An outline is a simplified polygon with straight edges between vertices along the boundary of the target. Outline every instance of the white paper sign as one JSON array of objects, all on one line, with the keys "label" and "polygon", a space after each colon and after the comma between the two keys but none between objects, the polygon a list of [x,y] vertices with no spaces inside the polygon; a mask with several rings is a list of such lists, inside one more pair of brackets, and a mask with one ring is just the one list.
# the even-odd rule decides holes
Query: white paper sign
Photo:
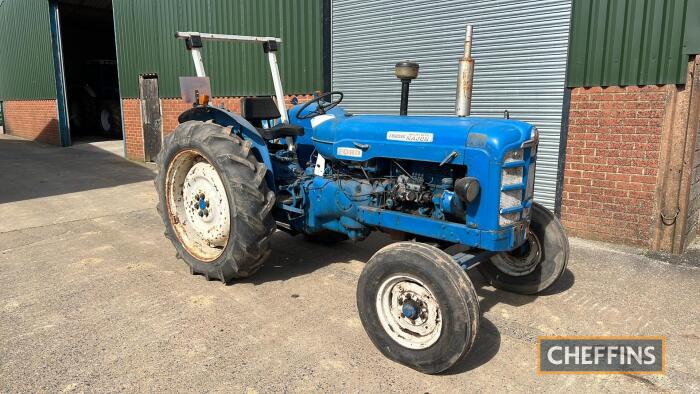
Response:
[{"label": "white paper sign", "polygon": [[320,154],[318,154],[314,170],[314,174],[318,176],[322,176],[324,175],[325,167],[325,158]]}]

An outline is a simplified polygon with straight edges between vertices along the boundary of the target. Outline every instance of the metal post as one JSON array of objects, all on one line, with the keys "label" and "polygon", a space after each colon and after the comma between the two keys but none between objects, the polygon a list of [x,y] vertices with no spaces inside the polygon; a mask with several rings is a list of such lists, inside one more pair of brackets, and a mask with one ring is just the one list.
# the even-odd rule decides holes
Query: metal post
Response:
[{"label": "metal post", "polygon": [[473,29],[473,25],[467,25],[466,30],[466,36],[464,44],[464,56],[459,60],[458,74],[457,89],[455,109],[456,115],[460,117],[470,116],[474,67],[474,61],[471,56]]},{"label": "metal post", "polygon": [[71,137],[66,87],[65,84],[65,74],[59,12],[57,0],[52,0],[49,2],[50,12],[50,22],[54,63],[54,75],[55,75],[58,121],[60,142],[63,147],[72,145]]},{"label": "metal post", "polygon": [[[275,52],[276,50],[276,44],[268,43],[268,45],[264,47],[267,53],[273,82],[278,109],[283,123],[289,123],[282,84]],[[285,137],[285,140],[288,146],[288,151],[295,151],[296,149],[295,143],[293,137]]]},{"label": "metal post", "polygon": [[196,72],[197,77],[206,77],[206,75],[202,58],[200,48],[192,48],[190,51],[192,56]]},{"label": "metal post", "polygon": [[[194,32],[179,32],[175,34],[176,38],[186,40],[187,49],[191,52],[197,76],[202,77],[206,76],[200,50],[202,46],[202,40],[244,42],[262,43],[264,50],[267,54],[274,86],[276,99],[279,112],[283,123],[289,123],[284,97],[281,78],[276,57],[277,45],[283,41],[280,38],[270,37],[245,36]],[[286,137],[289,151],[295,151],[295,146],[294,141],[292,137]]]},{"label": "metal post", "polygon": [[282,122],[287,123],[289,122],[285,104],[284,100],[284,96],[281,79],[275,53],[274,51],[268,52],[268,57],[277,102],[278,109],[281,115]]}]

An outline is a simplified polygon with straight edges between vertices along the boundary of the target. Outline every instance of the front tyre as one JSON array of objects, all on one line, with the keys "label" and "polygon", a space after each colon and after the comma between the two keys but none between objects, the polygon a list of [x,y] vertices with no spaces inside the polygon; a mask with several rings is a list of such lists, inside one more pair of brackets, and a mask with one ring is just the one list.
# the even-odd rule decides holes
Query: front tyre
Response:
[{"label": "front tyre", "polygon": [[424,373],[433,374],[441,372],[451,367],[467,355],[473,344],[479,327],[480,312],[476,292],[468,276],[448,254],[432,246],[414,242],[399,242],[384,247],[371,258],[360,275],[357,290],[357,302],[360,318],[365,330],[373,343],[386,357]]},{"label": "front tyre", "polygon": [[478,266],[479,271],[490,284],[499,289],[521,294],[535,294],[543,291],[555,283],[561,276],[566,269],[569,253],[569,247],[568,238],[562,225],[553,213],[538,203],[533,203],[531,223],[528,229],[527,240],[522,246],[512,251],[500,253],[494,256],[487,262],[483,263]]},{"label": "front tyre", "polygon": [[165,138],[163,148],[157,160],[158,172],[155,182],[159,196],[158,209],[166,228],[165,233],[177,250],[177,255],[189,265],[192,273],[226,282],[234,278],[248,277],[258,270],[269,253],[269,242],[276,225],[270,212],[274,202],[274,194],[269,191],[265,182],[266,167],[257,161],[251,150],[251,144],[235,135],[231,135],[227,129],[217,124],[191,121],[180,124],[173,133]]}]

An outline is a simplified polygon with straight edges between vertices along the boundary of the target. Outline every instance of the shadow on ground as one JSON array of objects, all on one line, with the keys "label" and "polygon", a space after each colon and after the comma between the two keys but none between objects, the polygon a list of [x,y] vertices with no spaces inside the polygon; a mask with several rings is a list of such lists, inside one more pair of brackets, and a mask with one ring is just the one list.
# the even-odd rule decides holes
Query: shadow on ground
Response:
[{"label": "shadow on ground", "polygon": [[[363,242],[361,248],[349,241],[326,245],[306,241],[300,236],[293,237],[285,233],[277,232],[272,238],[272,253],[267,262],[254,276],[242,282],[258,284],[275,281],[282,281],[310,274],[330,264],[347,264],[354,261],[367,262],[375,252],[394,241],[382,234],[375,233]],[[571,288],[575,281],[574,273],[567,269],[553,286],[538,295],[522,295],[496,289],[489,285],[476,270],[470,270],[469,275],[480,299],[480,309],[483,315],[499,303],[517,307],[532,303],[539,297],[545,297],[561,293]],[[480,328],[472,350],[467,357],[459,362],[452,368],[444,372],[445,375],[454,375],[475,369],[491,360],[500,351],[501,337],[498,327],[482,315],[480,322]],[[348,272],[350,280],[356,281],[359,274]],[[237,281],[228,285],[242,283]]]},{"label": "shadow on ground", "polygon": [[64,148],[0,136],[0,182],[3,186],[0,192],[0,204],[4,203],[110,187],[150,180],[154,177],[153,171],[146,167],[126,160],[102,149],[78,148]]}]

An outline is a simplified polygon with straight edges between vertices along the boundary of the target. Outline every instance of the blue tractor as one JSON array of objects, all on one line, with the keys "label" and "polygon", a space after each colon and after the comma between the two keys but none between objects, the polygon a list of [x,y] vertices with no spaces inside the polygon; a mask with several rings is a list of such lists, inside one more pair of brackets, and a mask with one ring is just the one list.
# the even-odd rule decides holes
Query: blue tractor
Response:
[{"label": "blue tractor", "polygon": [[[568,258],[568,239],[559,221],[549,210],[532,200],[539,132],[532,125],[515,120],[466,117],[406,116],[409,81],[417,76],[418,65],[407,62],[397,63],[397,76],[404,81],[400,115],[354,115],[341,108],[342,92],[328,92],[287,110],[276,60],[279,38],[255,37],[186,32],[176,35],[185,41],[193,58],[198,77],[183,96],[192,96],[193,106],[179,116],[179,126],[166,137],[158,161],[157,188],[165,232],[192,273],[225,282],[255,274],[269,255],[271,237],[276,230],[302,235],[319,242],[361,241],[374,231],[386,232],[396,241],[373,254],[360,276],[356,296],[361,321],[372,342],[386,357],[425,373],[437,373],[451,367],[470,352],[479,327],[480,313],[476,290],[465,271],[477,267],[488,283],[497,288],[523,294],[536,294],[550,287],[564,272]],[[276,96],[241,99],[241,115],[209,104],[201,48],[204,40],[259,42],[268,58]],[[466,115],[470,93],[471,60],[466,51],[458,80],[458,115]]]}]

